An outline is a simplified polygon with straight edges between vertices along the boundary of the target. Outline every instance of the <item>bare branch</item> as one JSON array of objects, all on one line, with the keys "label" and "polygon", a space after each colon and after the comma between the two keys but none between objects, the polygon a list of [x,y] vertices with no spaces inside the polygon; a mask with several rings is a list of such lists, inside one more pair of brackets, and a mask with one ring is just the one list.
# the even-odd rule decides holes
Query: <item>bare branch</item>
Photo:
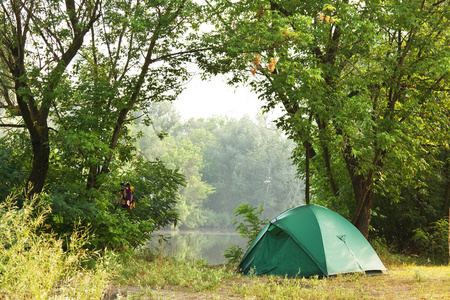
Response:
[{"label": "bare branch", "polygon": [[8,124],[0,123],[0,127],[16,128],[26,128],[25,124]]}]

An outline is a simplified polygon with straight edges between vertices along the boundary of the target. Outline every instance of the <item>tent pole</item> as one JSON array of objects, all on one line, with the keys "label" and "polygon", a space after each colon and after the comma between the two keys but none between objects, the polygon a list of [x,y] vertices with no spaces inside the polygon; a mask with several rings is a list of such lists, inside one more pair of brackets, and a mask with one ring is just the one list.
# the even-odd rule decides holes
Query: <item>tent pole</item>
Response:
[{"label": "tent pole", "polygon": [[345,235],[343,236],[337,236],[346,246],[355,260],[359,267],[364,273],[364,274],[366,273],[365,270],[357,258],[354,253],[346,242],[345,239]]}]

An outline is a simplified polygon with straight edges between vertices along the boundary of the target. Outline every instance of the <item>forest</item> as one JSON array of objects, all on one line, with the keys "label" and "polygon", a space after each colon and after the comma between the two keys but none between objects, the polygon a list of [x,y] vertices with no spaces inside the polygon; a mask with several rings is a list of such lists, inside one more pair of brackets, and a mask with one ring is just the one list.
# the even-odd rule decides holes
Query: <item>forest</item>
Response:
[{"label": "forest", "polygon": [[[137,151],[146,159],[151,160],[160,159],[168,167],[172,169],[178,168],[185,178],[187,184],[179,189],[176,209],[179,215],[177,226],[182,229],[206,228],[224,230],[234,230],[232,223],[235,208],[243,203],[258,207],[262,204],[265,213],[263,218],[268,219],[289,208],[302,204],[304,199],[304,185],[297,175],[296,168],[292,163],[291,153],[295,145],[275,128],[273,123],[265,120],[261,115],[258,120],[251,120],[249,116],[238,119],[219,117],[213,117],[206,119],[193,119],[183,122],[174,108],[170,103],[158,103],[152,107],[151,117],[154,122],[150,128],[138,123],[134,130],[142,132],[142,136],[137,143]],[[167,136],[162,139],[158,138],[162,131]]]},{"label": "forest", "polygon": [[[448,241],[450,194],[449,128],[450,108],[450,11],[446,0],[401,1],[397,0],[376,1],[216,0],[108,0],[77,1],[39,0],[4,0],[0,8],[0,201],[15,198],[17,208],[46,205],[51,209],[40,231],[65,237],[81,228],[89,228],[89,249],[133,249],[145,243],[150,233],[164,227],[232,229],[237,207],[242,204],[263,208],[263,218],[270,218],[288,208],[306,203],[319,204],[338,212],[353,223],[367,239],[388,245],[395,252],[424,255],[436,263],[448,263]],[[263,113],[257,120],[217,118],[182,121],[171,105],[193,75],[193,67],[204,80],[222,74],[231,86],[246,85],[264,102]],[[118,207],[117,195],[123,182],[130,182],[135,189],[136,209],[125,210]],[[279,106],[283,107],[283,115],[273,123],[266,122],[264,115]]]}]

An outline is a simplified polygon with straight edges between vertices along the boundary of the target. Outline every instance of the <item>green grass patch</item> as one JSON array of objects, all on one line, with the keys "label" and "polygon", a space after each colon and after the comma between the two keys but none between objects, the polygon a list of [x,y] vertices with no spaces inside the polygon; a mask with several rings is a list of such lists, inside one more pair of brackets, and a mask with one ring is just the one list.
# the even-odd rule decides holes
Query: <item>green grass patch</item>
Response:
[{"label": "green grass patch", "polygon": [[238,276],[237,274],[233,272],[226,266],[210,266],[203,260],[177,260],[173,258],[167,258],[160,255],[154,255],[146,251],[144,251],[132,256],[126,256],[122,257],[121,265],[114,281],[117,284],[122,286],[131,285],[135,285],[145,289],[150,288],[164,288],[168,286],[176,286],[190,289],[197,292],[214,290],[225,280]]}]

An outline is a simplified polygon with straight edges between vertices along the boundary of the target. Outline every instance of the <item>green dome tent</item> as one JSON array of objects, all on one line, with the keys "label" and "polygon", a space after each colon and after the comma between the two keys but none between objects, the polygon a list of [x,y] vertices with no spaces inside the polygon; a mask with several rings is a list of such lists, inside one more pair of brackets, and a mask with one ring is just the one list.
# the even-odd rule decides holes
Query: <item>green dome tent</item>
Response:
[{"label": "green dome tent", "polygon": [[376,253],[361,233],[348,221],[337,213],[317,205],[304,205],[285,211],[272,220],[263,228],[249,247],[239,265],[239,269],[245,274],[250,273],[257,275],[265,274],[270,275],[309,277],[314,275],[327,276],[342,273],[363,272],[367,274],[380,273],[386,269]]}]

